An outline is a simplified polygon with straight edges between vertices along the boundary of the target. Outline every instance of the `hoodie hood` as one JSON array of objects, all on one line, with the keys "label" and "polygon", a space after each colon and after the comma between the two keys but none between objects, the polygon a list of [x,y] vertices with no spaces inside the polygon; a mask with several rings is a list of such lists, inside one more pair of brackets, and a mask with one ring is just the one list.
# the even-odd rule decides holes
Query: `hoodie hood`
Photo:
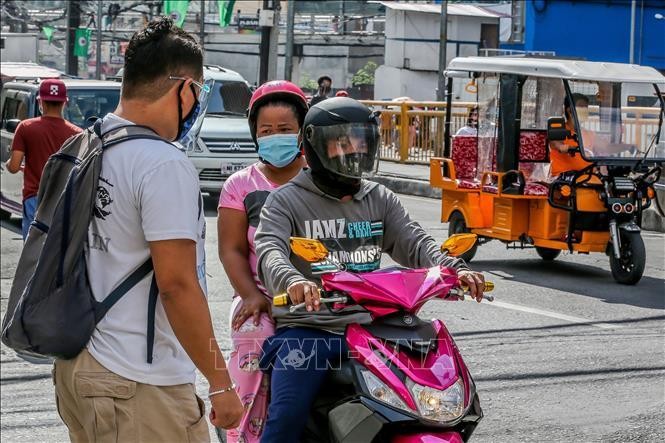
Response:
[{"label": "hoodie hood", "polygon": [[[310,169],[304,169],[289,182],[301,188],[305,189],[318,195],[323,196],[339,202],[339,199],[325,193],[318,188],[314,182],[311,173]],[[357,193],[353,195],[353,199],[359,201],[365,198],[374,188],[378,186],[378,183],[368,180],[362,179],[360,189]]]}]

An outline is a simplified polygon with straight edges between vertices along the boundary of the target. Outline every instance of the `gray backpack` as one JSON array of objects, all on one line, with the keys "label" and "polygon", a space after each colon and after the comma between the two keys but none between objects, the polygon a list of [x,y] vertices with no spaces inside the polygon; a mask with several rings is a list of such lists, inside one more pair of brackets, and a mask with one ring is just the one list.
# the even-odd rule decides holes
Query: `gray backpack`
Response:
[{"label": "gray backpack", "polygon": [[[119,299],[154,269],[150,258],[123,281],[101,302],[96,301],[88,280],[85,256],[89,225],[96,207],[98,185],[104,150],[122,142],[137,139],[164,140],[149,128],[135,125],[118,127],[104,134],[101,133],[101,120],[97,120],[93,126],[66,141],[60,150],[49,159],[44,169],[38,193],[39,204],[20,257],[9,297],[7,310],[2,323],[2,342],[24,355],[48,356],[67,359],[73,358],[85,348],[98,322]],[[149,299],[148,328],[148,362],[152,363],[152,350],[154,335],[154,319],[158,290],[153,276]]]}]

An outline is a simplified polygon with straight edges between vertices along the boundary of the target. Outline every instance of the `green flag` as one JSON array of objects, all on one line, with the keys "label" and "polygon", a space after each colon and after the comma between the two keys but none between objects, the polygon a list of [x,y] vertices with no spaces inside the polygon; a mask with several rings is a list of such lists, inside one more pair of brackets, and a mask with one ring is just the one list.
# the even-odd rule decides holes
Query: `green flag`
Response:
[{"label": "green flag", "polygon": [[75,38],[74,55],[78,57],[88,57],[88,49],[91,33],[91,29],[78,28],[80,29],[76,29]]},{"label": "green flag", "polygon": [[219,18],[220,27],[225,27],[229,25],[232,19],[233,12],[233,8],[236,0],[218,0]]},{"label": "green flag", "polygon": [[170,16],[178,27],[182,27],[185,21],[187,10],[188,10],[189,0],[164,0],[164,11],[166,15]]},{"label": "green flag", "polygon": [[42,31],[46,37],[49,44],[51,44],[52,39],[54,31],[54,28],[50,26],[43,26],[42,29]]}]

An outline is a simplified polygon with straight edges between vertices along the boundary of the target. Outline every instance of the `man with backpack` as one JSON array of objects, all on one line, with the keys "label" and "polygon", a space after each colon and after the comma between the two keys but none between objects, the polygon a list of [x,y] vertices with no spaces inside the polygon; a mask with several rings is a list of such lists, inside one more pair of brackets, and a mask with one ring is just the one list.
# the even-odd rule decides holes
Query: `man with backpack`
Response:
[{"label": "man with backpack", "polygon": [[[58,410],[72,441],[209,441],[204,402],[196,396],[195,366],[209,382],[210,419],[214,426],[229,429],[238,426],[243,410],[214,334],[206,298],[205,267],[205,221],[196,171],[186,155],[169,141],[183,141],[200,112],[210,86],[202,84],[204,54],[192,36],[175,26],[169,17],[154,21],[133,36],[126,51],[121,98],[117,109],[68,143],[46,165],[37,214],[25,247],[34,249],[40,260],[22,253],[3,324],[2,340],[14,349],[57,356],[53,371]],[[71,173],[61,173],[65,161],[71,162]],[[52,189],[59,182],[61,190],[54,196]],[[80,296],[89,292],[92,301]]]}]

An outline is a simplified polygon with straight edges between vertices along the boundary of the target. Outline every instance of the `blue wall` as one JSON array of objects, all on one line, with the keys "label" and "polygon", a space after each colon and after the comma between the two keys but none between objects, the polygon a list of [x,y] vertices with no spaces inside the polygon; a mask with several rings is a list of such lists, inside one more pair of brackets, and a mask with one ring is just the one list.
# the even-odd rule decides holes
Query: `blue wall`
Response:
[{"label": "blue wall", "polygon": [[[579,57],[592,61],[629,62],[631,0],[525,0],[525,33],[524,44],[515,45],[501,44],[501,48],[543,51],[555,51],[557,56],[568,57]],[[652,66],[660,70],[665,70],[665,19],[658,20],[654,16],[659,13],[665,16],[665,1],[657,0],[637,0],[636,4],[634,60],[636,64]]]}]

